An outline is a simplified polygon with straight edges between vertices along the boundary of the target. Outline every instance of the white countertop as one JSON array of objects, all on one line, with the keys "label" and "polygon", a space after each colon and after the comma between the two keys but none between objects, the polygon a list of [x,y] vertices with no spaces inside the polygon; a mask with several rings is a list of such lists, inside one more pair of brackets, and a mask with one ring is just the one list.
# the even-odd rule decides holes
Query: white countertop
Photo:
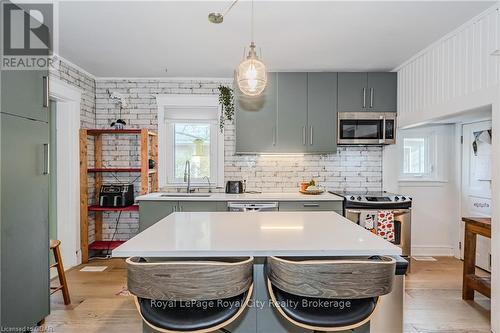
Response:
[{"label": "white countertop", "polygon": [[253,256],[257,257],[276,256],[325,256],[374,255],[401,255],[401,249],[348,220],[335,212],[262,212],[256,213],[248,212],[175,212],[129,240],[112,251],[113,257],[143,256],[148,257],[197,257],[220,256]]},{"label": "white countertop", "polygon": [[191,196],[187,196],[186,193],[179,193],[179,196],[162,197],[163,194],[174,195],[178,193],[173,193],[156,192],[136,197],[136,201],[343,201],[342,197],[326,192],[319,195],[306,195],[299,192],[293,193],[261,193],[257,194],[249,193],[237,194],[215,193],[210,193],[210,196],[196,196],[200,194],[209,194],[207,193],[195,193]]}]

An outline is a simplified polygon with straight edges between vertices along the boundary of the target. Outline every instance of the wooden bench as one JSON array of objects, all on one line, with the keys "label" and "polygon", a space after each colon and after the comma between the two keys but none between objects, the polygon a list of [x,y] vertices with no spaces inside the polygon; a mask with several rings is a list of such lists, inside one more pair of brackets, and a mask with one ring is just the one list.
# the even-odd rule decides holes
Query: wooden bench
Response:
[{"label": "wooden bench", "polygon": [[463,278],[462,298],[465,300],[474,300],[474,291],[477,291],[486,296],[491,297],[491,277],[482,277],[475,274],[476,264],[476,246],[477,234],[491,239],[491,218],[467,217],[463,217],[462,219],[465,223],[464,255]]}]

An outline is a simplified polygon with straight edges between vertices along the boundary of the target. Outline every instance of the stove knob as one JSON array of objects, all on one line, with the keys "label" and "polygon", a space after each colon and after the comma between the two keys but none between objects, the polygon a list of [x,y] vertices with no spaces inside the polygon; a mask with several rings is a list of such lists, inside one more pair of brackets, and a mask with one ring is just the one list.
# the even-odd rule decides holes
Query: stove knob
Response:
[{"label": "stove knob", "polygon": [[359,201],[363,200],[362,199],[361,196],[358,196],[357,199]]},{"label": "stove knob", "polygon": [[397,201],[399,201],[399,197],[397,196],[395,196],[394,200]]},{"label": "stove knob", "polygon": [[406,201],[406,197],[403,196],[401,199],[404,201]]},{"label": "stove knob", "polygon": [[356,199],[354,198],[356,197],[352,196],[351,195],[350,200],[354,201]]}]

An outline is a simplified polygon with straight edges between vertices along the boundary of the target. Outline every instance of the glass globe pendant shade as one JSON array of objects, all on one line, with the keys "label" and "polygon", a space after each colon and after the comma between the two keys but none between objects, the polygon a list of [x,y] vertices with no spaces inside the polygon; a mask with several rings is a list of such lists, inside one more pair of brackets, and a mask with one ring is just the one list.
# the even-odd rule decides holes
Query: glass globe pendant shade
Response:
[{"label": "glass globe pendant shade", "polygon": [[244,94],[250,96],[259,96],[264,90],[267,83],[267,74],[265,65],[258,57],[255,51],[255,45],[252,41],[247,58],[241,62],[236,70],[236,77],[235,77],[239,90]]}]

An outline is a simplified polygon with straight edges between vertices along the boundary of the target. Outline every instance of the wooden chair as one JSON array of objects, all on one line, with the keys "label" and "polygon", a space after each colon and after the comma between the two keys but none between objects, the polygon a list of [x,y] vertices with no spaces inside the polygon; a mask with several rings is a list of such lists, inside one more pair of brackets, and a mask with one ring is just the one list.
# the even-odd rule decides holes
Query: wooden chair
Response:
[{"label": "wooden chair", "polygon": [[50,240],[49,247],[53,252],[55,263],[50,265],[50,269],[56,267],[58,275],[60,285],[56,287],[50,287],[51,290],[50,295],[60,290],[62,290],[64,302],[65,306],[71,303],[70,296],[64,270],[61,253],[60,252],[60,248],[61,242],[58,240]]},{"label": "wooden chair", "polygon": [[350,330],[363,325],[369,321],[379,302],[379,296],[391,293],[396,267],[396,262],[394,258],[377,256],[368,258],[331,258],[327,259],[309,258],[283,258],[271,257],[267,259],[266,267],[268,291],[273,302],[279,313],[287,320],[297,326],[317,332],[338,331]]},{"label": "wooden chair", "polygon": [[220,330],[238,318],[245,310],[249,302],[253,289],[253,258],[170,258],[164,259],[131,257],[126,260],[128,272],[128,289],[135,297],[135,304],[144,322],[156,331],[171,333],[184,332],[193,332],[202,333]]}]

